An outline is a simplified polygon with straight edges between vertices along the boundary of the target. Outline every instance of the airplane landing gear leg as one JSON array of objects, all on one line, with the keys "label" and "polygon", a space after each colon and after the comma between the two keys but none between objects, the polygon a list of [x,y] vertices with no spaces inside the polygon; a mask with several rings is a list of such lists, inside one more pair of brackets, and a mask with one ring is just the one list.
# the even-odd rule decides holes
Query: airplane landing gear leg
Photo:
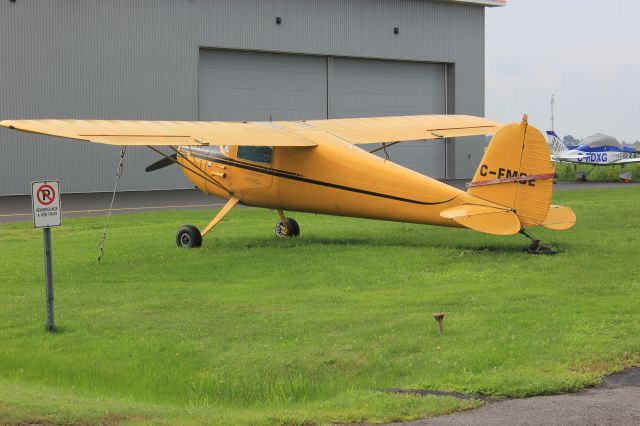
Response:
[{"label": "airplane landing gear leg", "polygon": [[282,210],[278,210],[278,214],[280,219],[275,228],[275,232],[276,236],[281,237],[296,237],[300,235],[300,228],[297,222],[292,218],[287,218]]},{"label": "airplane landing gear leg", "polygon": [[518,232],[531,240],[531,244],[527,250],[528,254],[540,254],[551,255],[556,254],[559,252],[550,246],[540,244],[540,240],[534,238],[529,232],[524,229],[526,228],[520,228],[522,229]]},{"label": "airplane landing gear leg", "polygon": [[192,225],[186,225],[179,229],[176,239],[178,247],[187,248],[191,248],[200,247],[202,243],[202,239],[213,227],[219,223],[232,208],[238,203],[239,199],[232,196],[225,205],[209,224],[207,225],[201,234],[198,228]]},{"label": "airplane landing gear leg", "polygon": [[593,170],[596,166],[597,165],[593,165],[588,171],[580,171],[576,172],[576,180],[578,181],[585,182],[588,180],[588,176]]}]

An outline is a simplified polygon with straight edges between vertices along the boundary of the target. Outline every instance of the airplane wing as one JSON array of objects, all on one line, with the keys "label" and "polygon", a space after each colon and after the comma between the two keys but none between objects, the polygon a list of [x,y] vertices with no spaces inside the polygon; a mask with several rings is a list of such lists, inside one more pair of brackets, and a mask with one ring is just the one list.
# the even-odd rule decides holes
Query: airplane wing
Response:
[{"label": "airplane wing", "polygon": [[0,122],[3,127],[28,132],[63,137],[111,145],[164,146],[191,145],[291,146],[296,147],[307,147],[314,146],[318,144],[275,123],[253,122],[214,122],[192,121],[134,121],[112,120],[8,120]]},{"label": "airplane wing", "polygon": [[640,157],[635,157],[637,158],[631,158],[621,159],[617,161],[611,163],[612,165],[625,164],[636,163],[640,163]]},{"label": "airplane wing", "polygon": [[417,116],[382,117],[301,121],[259,122],[157,121],[89,120],[8,120],[0,122],[1,126],[22,131],[114,145],[162,146],[191,145],[227,145],[308,147],[319,145],[324,138],[317,136],[318,132],[330,134],[352,144],[361,144],[482,135],[493,133],[500,127],[498,123],[479,117],[456,115],[425,115]]},{"label": "airplane wing", "polygon": [[432,139],[482,135],[494,133],[502,126],[494,121],[479,117],[464,115],[420,115],[416,116],[400,116],[319,120],[312,120],[299,123],[310,129],[321,129],[352,144],[364,144]]}]

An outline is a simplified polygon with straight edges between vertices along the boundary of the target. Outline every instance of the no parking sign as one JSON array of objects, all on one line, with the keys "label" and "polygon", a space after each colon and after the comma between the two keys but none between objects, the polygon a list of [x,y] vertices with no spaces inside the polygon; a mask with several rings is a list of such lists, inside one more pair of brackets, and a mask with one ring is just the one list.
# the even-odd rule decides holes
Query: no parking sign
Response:
[{"label": "no parking sign", "polygon": [[59,185],[59,181],[37,181],[32,183],[32,199],[33,221],[34,227],[39,228],[43,228],[45,271],[47,317],[46,330],[50,332],[56,332],[54,320],[54,298],[52,264],[51,231],[50,227],[61,225],[61,213]]},{"label": "no parking sign", "polygon": [[32,183],[32,201],[33,221],[34,227],[41,228],[46,227],[59,226],[61,223],[61,212],[59,186],[59,181],[38,181]]}]

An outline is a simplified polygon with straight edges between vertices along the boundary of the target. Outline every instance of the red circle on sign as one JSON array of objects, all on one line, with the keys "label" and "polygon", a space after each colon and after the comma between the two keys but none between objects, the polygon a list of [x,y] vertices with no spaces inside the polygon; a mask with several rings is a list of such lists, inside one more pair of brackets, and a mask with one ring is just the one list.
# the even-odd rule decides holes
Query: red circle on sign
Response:
[{"label": "red circle on sign", "polygon": [[37,193],[37,198],[39,202],[43,205],[50,205],[55,200],[56,194],[52,186],[48,185],[49,184],[44,184],[38,188]]}]

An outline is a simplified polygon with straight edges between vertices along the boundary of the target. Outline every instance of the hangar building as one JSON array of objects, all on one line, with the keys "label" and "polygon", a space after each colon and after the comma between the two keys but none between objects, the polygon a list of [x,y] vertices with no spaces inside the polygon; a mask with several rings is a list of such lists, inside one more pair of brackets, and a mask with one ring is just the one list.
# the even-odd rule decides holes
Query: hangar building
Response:
[{"label": "hangar building", "polygon": [[[484,114],[484,8],[505,5],[502,0],[52,0],[0,0],[0,119],[55,118],[177,120],[285,120],[421,114]],[[1,128],[0,133],[0,195],[29,194],[31,180],[60,179],[63,192],[111,191],[120,149],[17,132]],[[483,138],[465,138],[431,143],[410,142],[390,149],[391,159],[435,178],[469,178],[474,172],[484,148]],[[146,148],[129,148],[120,185],[121,190],[175,189],[192,187],[176,166],[152,173],[144,173],[144,167],[159,158]]]}]

